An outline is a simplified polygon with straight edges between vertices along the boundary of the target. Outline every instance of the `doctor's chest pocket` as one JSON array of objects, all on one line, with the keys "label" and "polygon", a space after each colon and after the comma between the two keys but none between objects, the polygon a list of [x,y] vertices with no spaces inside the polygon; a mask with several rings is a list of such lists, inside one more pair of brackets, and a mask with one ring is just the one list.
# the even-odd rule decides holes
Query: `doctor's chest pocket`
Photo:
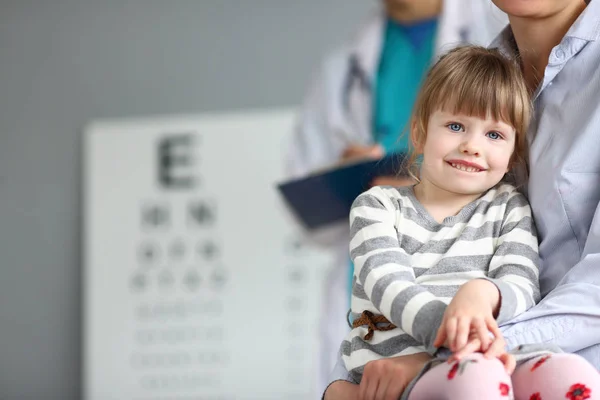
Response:
[{"label": "doctor's chest pocket", "polygon": [[584,247],[594,214],[600,202],[600,171],[588,172],[568,172],[564,171],[562,179],[558,183],[558,188],[567,218],[578,243],[580,250]]}]

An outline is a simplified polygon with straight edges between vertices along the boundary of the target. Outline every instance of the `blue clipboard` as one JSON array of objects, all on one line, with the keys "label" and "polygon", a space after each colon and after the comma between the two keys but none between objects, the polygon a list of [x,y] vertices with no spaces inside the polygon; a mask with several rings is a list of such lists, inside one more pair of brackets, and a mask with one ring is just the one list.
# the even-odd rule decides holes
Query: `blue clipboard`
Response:
[{"label": "blue clipboard", "polygon": [[342,165],[309,175],[309,176],[284,182],[277,185],[279,190],[296,215],[307,228],[316,229],[348,218],[351,206],[356,197],[368,189],[373,179],[379,176],[406,176],[405,170],[406,154],[402,153],[395,153],[378,160],[369,159]]}]

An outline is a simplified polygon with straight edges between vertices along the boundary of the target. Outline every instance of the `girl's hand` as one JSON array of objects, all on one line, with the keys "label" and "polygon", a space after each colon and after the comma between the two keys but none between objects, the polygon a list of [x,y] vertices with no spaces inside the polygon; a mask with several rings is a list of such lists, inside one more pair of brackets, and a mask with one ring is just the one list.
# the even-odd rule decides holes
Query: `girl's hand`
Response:
[{"label": "girl's hand", "polygon": [[445,311],[443,319],[434,342],[434,346],[439,347],[443,346],[449,348],[452,352],[456,352],[466,347],[470,337],[473,333],[479,339],[480,347],[474,351],[486,352],[492,343],[489,333],[493,334],[494,338],[503,338],[493,315],[499,303],[499,291],[493,283],[479,278],[468,282],[461,287]]},{"label": "girl's hand", "polygon": [[[484,354],[484,357],[489,359],[498,358],[503,364],[506,371],[509,375],[513,373],[516,366],[516,362],[514,356],[506,352],[504,339],[501,334],[500,336],[495,338],[492,344]],[[456,352],[449,358],[448,362],[458,361],[465,356],[480,351],[481,343],[477,336],[472,336],[465,347]]]}]

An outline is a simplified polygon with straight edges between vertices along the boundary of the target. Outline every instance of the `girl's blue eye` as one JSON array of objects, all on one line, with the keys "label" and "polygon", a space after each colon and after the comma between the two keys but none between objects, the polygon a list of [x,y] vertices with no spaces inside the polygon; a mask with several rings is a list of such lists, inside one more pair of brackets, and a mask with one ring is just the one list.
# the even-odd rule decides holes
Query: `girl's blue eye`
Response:
[{"label": "girl's blue eye", "polygon": [[502,137],[498,132],[492,131],[490,132],[488,132],[487,135],[490,139],[497,140],[502,139]]},{"label": "girl's blue eye", "polygon": [[455,132],[459,132],[459,131],[463,130],[463,128],[461,124],[457,123],[451,123],[447,125],[449,129]]}]

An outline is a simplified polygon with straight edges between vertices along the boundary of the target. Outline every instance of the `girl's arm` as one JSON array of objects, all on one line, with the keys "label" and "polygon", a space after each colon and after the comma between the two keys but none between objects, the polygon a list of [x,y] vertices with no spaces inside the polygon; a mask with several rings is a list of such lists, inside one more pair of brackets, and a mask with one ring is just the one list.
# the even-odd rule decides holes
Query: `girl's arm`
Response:
[{"label": "girl's arm", "polygon": [[374,187],[357,198],[353,204],[350,215],[351,233],[350,252],[355,268],[355,275],[369,299],[379,312],[395,325],[424,345],[431,355],[436,351],[433,343],[437,329],[441,322],[447,305],[426,289],[415,283],[415,276],[406,252],[400,247],[395,223],[397,216],[397,210],[390,197],[396,190]]},{"label": "girl's arm", "polygon": [[[538,279],[539,269],[537,237],[529,205],[525,197],[515,190],[508,193],[509,197],[503,208],[504,214],[496,241],[494,254],[489,264],[487,277],[470,281],[462,285],[447,308],[434,345],[448,347],[458,357],[471,352],[480,350],[495,354],[505,343],[497,326],[530,308],[539,300],[540,295]],[[481,348],[475,346],[474,342],[466,346],[473,331],[477,333],[476,337],[481,341]],[[488,350],[490,340],[488,331],[493,333],[495,339],[491,343],[491,350]]]},{"label": "girl's arm", "polygon": [[499,325],[508,321],[532,307],[540,300],[538,241],[534,222],[529,204],[522,194],[515,191],[505,207],[507,211],[503,221],[497,248],[489,266],[488,281],[496,285],[500,295],[496,300],[496,304],[492,304],[495,311],[494,315]]}]

